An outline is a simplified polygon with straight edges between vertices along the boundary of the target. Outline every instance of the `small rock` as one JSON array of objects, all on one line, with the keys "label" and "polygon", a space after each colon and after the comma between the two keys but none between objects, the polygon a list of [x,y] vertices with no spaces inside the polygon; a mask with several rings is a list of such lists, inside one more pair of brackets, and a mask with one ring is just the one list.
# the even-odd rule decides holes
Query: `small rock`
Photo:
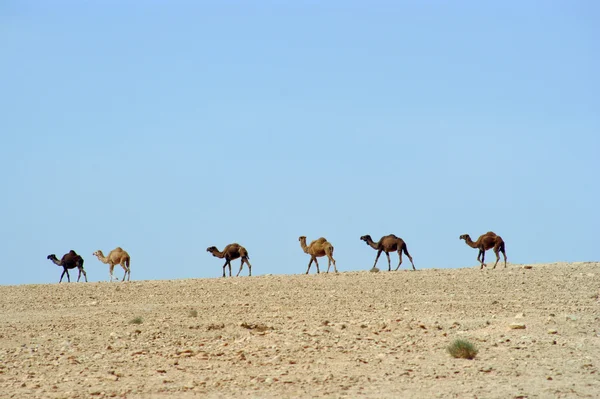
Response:
[{"label": "small rock", "polygon": [[282,358],[281,355],[277,355],[273,357],[270,361],[270,363],[277,363],[281,362]]},{"label": "small rock", "polygon": [[566,316],[566,319],[572,321],[577,321],[578,319],[578,317],[574,315],[570,315]]},{"label": "small rock", "polygon": [[521,319],[524,318],[524,313],[519,313],[515,315],[516,320],[517,319]]},{"label": "small rock", "polygon": [[526,327],[527,326],[523,323],[512,323],[508,326],[512,329],[525,329]]},{"label": "small rock", "polygon": [[533,266],[529,265],[526,265],[522,267],[525,269],[532,269]]},{"label": "small rock", "polygon": [[559,332],[555,329],[548,329],[548,334],[556,334]]}]

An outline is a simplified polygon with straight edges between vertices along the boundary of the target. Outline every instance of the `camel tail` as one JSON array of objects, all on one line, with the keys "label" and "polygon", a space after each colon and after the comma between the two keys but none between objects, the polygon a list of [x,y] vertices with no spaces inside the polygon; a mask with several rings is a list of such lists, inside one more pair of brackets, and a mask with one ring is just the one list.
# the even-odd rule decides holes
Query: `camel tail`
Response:
[{"label": "camel tail", "polygon": [[402,247],[402,251],[403,251],[405,255],[410,256],[409,252],[408,251],[406,243],[404,243]]},{"label": "camel tail", "polygon": [[127,268],[129,269],[130,267],[130,257],[128,257],[125,262]]}]

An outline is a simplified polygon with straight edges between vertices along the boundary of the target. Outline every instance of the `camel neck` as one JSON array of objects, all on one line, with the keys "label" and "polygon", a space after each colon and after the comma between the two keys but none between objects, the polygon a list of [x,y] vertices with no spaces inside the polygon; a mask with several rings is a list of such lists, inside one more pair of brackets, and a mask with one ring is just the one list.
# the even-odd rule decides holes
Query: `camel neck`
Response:
[{"label": "camel neck", "polygon": [[467,245],[473,248],[477,248],[477,244],[470,239],[471,238],[466,238],[465,241]]},{"label": "camel neck", "polygon": [[375,243],[372,239],[368,239],[367,242],[368,245],[374,249],[378,249],[378,247],[377,243]]}]

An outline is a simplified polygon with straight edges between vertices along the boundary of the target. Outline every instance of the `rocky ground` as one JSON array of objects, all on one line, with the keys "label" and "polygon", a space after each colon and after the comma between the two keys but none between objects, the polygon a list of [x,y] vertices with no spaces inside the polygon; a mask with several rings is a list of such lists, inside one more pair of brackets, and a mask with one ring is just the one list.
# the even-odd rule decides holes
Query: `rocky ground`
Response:
[{"label": "rocky ground", "polygon": [[[314,275],[290,275],[162,281],[133,281],[129,283],[70,283],[39,285],[0,286],[0,390],[2,398],[76,398],[251,397],[264,398],[320,397],[567,398],[600,396],[600,263],[585,262],[536,265],[509,265],[507,269],[483,270],[475,268],[388,272],[354,272]],[[480,349],[474,360],[454,359],[445,349],[456,338],[468,339]]]}]

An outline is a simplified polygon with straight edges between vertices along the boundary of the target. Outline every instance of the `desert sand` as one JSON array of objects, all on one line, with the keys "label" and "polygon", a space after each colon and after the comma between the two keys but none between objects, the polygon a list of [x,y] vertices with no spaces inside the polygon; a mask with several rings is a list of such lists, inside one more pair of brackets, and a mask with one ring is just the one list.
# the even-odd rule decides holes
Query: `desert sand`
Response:
[{"label": "desert sand", "polygon": [[[509,264],[507,268],[487,269],[472,268],[387,272],[351,272],[180,280],[49,284],[39,285],[0,286],[0,398],[189,398],[193,397],[256,398],[335,397],[472,398],[565,398],[600,397],[600,262],[522,265]],[[456,338],[468,339],[480,350],[474,360],[454,359],[445,349]]]}]

